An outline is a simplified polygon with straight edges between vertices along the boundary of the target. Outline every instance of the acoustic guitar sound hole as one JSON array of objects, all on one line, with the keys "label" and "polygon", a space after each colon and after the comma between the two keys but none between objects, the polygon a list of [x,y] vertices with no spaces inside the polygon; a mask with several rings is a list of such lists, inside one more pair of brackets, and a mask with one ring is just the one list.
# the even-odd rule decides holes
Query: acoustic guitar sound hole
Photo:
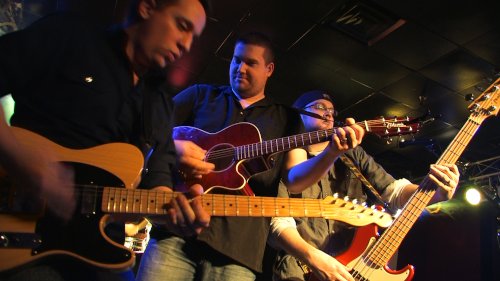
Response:
[{"label": "acoustic guitar sound hole", "polygon": [[219,172],[223,171],[227,169],[232,166],[235,161],[234,147],[230,144],[220,144],[213,147],[207,152],[206,161],[215,164],[215,170],[213,171]]}]

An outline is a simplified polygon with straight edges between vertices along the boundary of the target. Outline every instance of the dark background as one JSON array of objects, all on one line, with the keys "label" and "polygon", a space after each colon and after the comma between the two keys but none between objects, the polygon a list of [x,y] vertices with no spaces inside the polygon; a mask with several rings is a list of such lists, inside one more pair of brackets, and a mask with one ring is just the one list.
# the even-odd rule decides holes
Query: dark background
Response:
[{"label": "dark background", "polygon": [[[352,116],[358,120],[372,119],[379,116],[419,117],[428,113],[436,119],[423,125],[418,135],[404,137],[405,142],[396,136],[388,145],[386,140],[367,135],[362,146],[395,177],[405,177],[417,183],[427,172],[430,164],[435,162],[469,117],[467,94],[479,96],[496,78],[500,71],[500,0],[463,1],[441,0],[398,1],[394,0],[302,0],[212,0],[212,9],[204,33],[193,46],[192,51],[169,70],[169,80],[177,91],[195,83],[228,84],[228,69],[235,37],[242,32],[257,30],[268,34],[276,44],[278,55],[275,72],[268,84],[266,93],[282,103],[290,104],[303,92],[314,89],[322,89],[330,92],[340,113],[339,119]],[[498,203],[487,202],[478,209],[462,204],[459,191],[452,203],[443,205],[446,212],[425,216],[418,222],[401,249],[401,261],[417,265],[416,280],[500,280],[500,261],[496,233],[498,226]],[[459,160],[462,171],[462,190],[470,183],[485,184],[498,189],[500,169],[500,117],[492,117],[485,120]],[[123,17],[128,1],[95,0],[87,1],[68,0],[10,1],[1,0],[1,4],[19,2],[23,10],[15,15],[19,29],[43,15],[57,10],[74,9],[88,13],[104,24],[115,23]],[[8,11],[3,9],[4,18]]]}]

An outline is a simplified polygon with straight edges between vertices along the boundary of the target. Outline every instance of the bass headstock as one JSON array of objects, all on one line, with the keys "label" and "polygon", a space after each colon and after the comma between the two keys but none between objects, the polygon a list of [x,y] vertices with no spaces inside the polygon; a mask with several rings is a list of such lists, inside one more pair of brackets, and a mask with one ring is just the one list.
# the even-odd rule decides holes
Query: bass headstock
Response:
[{"label": "bass headstock", "polygon": [[487,118],[494,115],[498,114],[500,107],[500,77],[494,82],[477,98],[467,107],[471,113],[469,119],[479,124],[480,124]]}]

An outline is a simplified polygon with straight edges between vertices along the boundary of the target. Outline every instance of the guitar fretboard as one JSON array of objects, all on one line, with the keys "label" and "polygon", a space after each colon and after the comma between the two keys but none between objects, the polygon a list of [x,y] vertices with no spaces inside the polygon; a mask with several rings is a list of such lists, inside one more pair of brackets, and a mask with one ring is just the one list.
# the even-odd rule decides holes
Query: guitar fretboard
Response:
[{"label": "guitar fretboard", "polygon": [[[401,213],[368,252],[363,255],[363,259],[378,266],[382,266],[386,265],[394,254],[413,225],[431,200],[436,191],[436,187],[427,175],[423,180],[418,189],[412,196],[403,209]],[[498,95],[493,100],[488,97],[477,98],[482,104],[482,108],[471,106],[474,111],[461,129],[435,164],[455,164],[476,132],[479,128],[481,123],[485,118],[489,117],[496,108],[494,104],[498,104]],[[493,83],[486,92],[492,91],[493,93],[499,90]],[[499,79],[494,83],[499,83]]]},{"label": "guitar fretboard", "polygon": [[[391,215],[338,198],[332,197],[323,200],[315,199],[287,198],[243,196],[215,194],[205,194],[201,196],[203,208],[213,216],[269,217],[321,217],[329,219],[334,219],[360,226],[373,223],[386,227],[392,222]],[[166,192],[135,189],[113,188],[103,188],[102,193],[101,210],[106,213],[124,213],[148,215],[166,215],[170,202],[179,194]]]},{"label": "guitar fretboard", "polygon": [[[331,129],[314,131],[286,137],[239,146],[235,148],[236,160],[241,160],[253,158],[289,150],[327,141],[329,141],[332,136],[336,131],[336,127]],[[372,132],[383,137],[385,136],[400,135],[414,132],[413,127],[417,128],[419,127],[415,125],[413,126],[403,123],[409,121],[409,119],[404,120],[396,119],[392,121],[389,120],[382,119],[378,120],[368,120],[355,123],[362,127],[368,132]],[[219,157],[225,153],[221,150],[215,155],[209,155],[207,159]],[[225,152],[231,154],[233,152]]]},{"label": "guitar fretboard", "polygon": [[335,129],[327,129],[329,130],[316,131],[282,138],[236,147],[236,154],[237,160],[240,160],[258,157],[265,155],[272,154],[278,152],[285,151],[318,143],[328,141],[335,131]]}]

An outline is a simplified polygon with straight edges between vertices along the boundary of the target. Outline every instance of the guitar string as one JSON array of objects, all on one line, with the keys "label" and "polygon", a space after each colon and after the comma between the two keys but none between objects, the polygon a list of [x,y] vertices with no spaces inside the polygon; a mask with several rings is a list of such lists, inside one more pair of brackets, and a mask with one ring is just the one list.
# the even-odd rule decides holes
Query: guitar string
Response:
[{"label": "guitar string", "polygon": [[[301,138],[302,141],[305,138],[310,138],[311,134],[317,133],[321,133],[321,134],[325,131],[329,133],[327,134],[331,134],[333,129],[334,130],[336,129],[335,128],[331,129],[319,131],[305,133],[294,136],[287,137],[281,138],[282,142],[281,140],[281,143],[285,142],[283,140],[287,140],[285,143],[287,144],[292,143],[296,143],[294,142],[289,142],[288,140],[294,138]],[[233,155],[234,148],[229,148],[227,149],[222,149],[217,151],[211,152],[211,156],[209,156],[213,158],[216,157],[217,153],[223,153],[228,152],[230,153],[225,155],[229,156]],[[257,143],[245,145],[240,147],[246,147],[249,149],[254,146],[262,145],[263,143],[270,142],[272,147],[272,142],[277,142],[278,145],[279,143],[278,141],[279,139],[275,140],[273,140],[265,141]],[[376,120],[378,121],[367,121],[368,124],[375,123],[379,124],[380,123],[384,124],[384,121],[382,121]],[[372,125],[369,127],[374,128],[387,128],[387,126],[376,126]],[[366,124],[363,122],[359,122],[355,124],[361,125]],[[404,125],[407,127],[412,129],[413,130],[412,126]],[[401,127],[395,127],[393,128],[397,128],[401,129]]]},{"label": "guitar string", "polygon": [[[476,128],[472,128],[471,132],[469,133],[470,139],[474,133],[475,129],[476,131],[478,127],[477,125]],[[458,145],[463,144],[462,142],[458,141],[457,140],[457,143]],[[457,159],[458,159],[458,156],[462,153],[457,153],[459,154],[455,154]],[[450,163],[452,161],[447,160],[444,158],[442,158],[446,160],[444,161]],[[388,259],[391,257],[388,255],[384,258]],[[420,208],[423,210],[427,204],[423,204],[426,205]],[[462,151],[465,147],[465,146],[464,144],[462,147]],[[454,147],[450,146],[450,150],[451,149]],[[387,251],[382,251],[385,253],[387,253]],[[468,130],[464,130],[465,133]],[[401,239],[402,239],[402,237],[398,237]],[[392,245],[393,247],[394,249],[394,245]],[[464,136],[467,137],[467,136],[468,135]],[[456,139],[458,140],[458,138]],[[429,195],[428,197],[430,197]],[[382,241],[381,239],[380,241]]]},{"label": "guitar string", "polygon": [[[394,239],[395,232],[390,232],[393,228],[398,229],[402,229],[397,225],[402,224],[404,225],[406,221],[411,220],[415,221],[432,197],[435,192],[433,188],[428,188],[430,180],[427,176],[421,184],[423,187],[423,192],[416,192],[409,201],[410,204],[415,205],[413,209],[409,207],[410,208],[402,208],[406,211],[400,214],[400,218],[396,219],[393,224],[368,251],[366,255],[362,255],[362,259],[367,266],[364,267],[359,274],[366,278],[368,273],[366,271],[374,271],[373,264],[380,266],[384,266],[394,253],[383,249],[385,248],[392,247],[393,252],[405,237],[400,235]],[[457,134],[456,141],[453,141],[451,144],[443,154],[442,160],[438,160],[438,163],[454,163],[457,161],[452,159],[454,154],[457,160],[465,148],[465,143],[468,143],[479,126],[468,119],[466,126]],[[457,153],[449,153],[449,151],[455,150],[453,146],[457,143],[458,145],[462,144],[461,152]],[[416,206],[413,199],[420,194],[422,194],[423,200],[417,200],[418,204]],[[410,222],[409,224],[405,225],[406,231],[407,232],[413,223]],[[408,214],[412,215],[412,219],[405,220]],[[377,251],[382,253],[382,257],[377,256]],[[462,142],[461,138],[470,138],[462,143]],[[418,212],[414,212],[414,209],[421,210]],[[375,257],[370,259],[370,256],[374,256]],[[450,159],[446,159],[449,155]],[[360,263],[358,262],[354,268]]]},{"label": "guitar string", "polygon": [[[240,214],[241,210],[235,210],[232,214],[243,216],[251,215],[251,209],[254,208],[262,210],[260,216],[265,216],[269,217],[273,216],[320,217],[329,217],[344,221],[349,217],[338,210],[348,210],[357,214],[358,219],[360,214],[363,214],[365,218],[371,218],[371,221],[364,224],[376,222],[375,218],[383,219],[383,215],[390,219],[389,215],[339,198],[335,198],[330,201],[314,199],[285,198],[271,197],[255,197],[228,195],[206,194],[202,196],[202,200],[208,201],[212,202],[211,209],[213,213],[227,215],[227,209],[235,209],[235,206],[241,205],[239,201],[244,201],[248,202],[249,209],[246,215]],[[111,211],[115,213],[128,213],[165,214],[166,210],[165,205],[173,199],[179,192],[172,193],[157,191],[108,187],[101,193],[94,192],[96,198],[101,198],[102,204],[107,206],[104,210]],[[100,187],[92,185],[79,185],[79,187],[83,187],[97,191]],[[146,202],[145,212],[143,206],[139,207],[139,212],[135,211],[135,205]],[[86,190],[79,190],[81,193],[86,192]],[[131,211],[127,208],[132,204]],[[154,208],[155,212],[150,210]],[[171,195],[167,198],[167,194]]]},{"label": "guitar string", "polygon": [[[388,241],[387,240],[391,241],[391,239],[384,239],[384,237],[380,237],[382,238],[378,240],[381,241],[377,243],[379,244],[384,241]],[[396,226],[396,225],[398,221],[395,221],[394,225]],[[405,214],[401,214],[404,216],[405,216]],[[425,207],[424,205],[422,208],[422,210],[424,206]],[[381,264],[383,263],[378,263]],[[374,247],[373,249],[375,249]]]},{"label": "guitar string", "polygon": [[[258,153],[264,150],[262,146],[265,145],[270,144],[271,152],[269,153],[274,153],[274,149],[279,150],[280,144],[281,142],[283,148],[297,145],[302,142],[303,144],[308,143],[303,140],[310,140],[312,135],[316,134],[317,136],[314,138],[323,137],[327,137],[333,133],[337,128],[331,128],[333,129],[321,130],[313,132],[304,133],[293,136],[286,137],[274,140],[270,140],[257,143],[250,144],[244,145],[234,148],[234,147],[222,149],[217,150],[208,152],[206,159],[209,160],[214,160],[229,157],[233,157],[235,150],[240,150],[242,154],[249,155],[254,155],[259,156],[262,154],[269,154],[267,153]],[[387,126],[381,125],[378,126],[370,124],[378,124],[391,123],[387,121],[377,120],[371,120],[373,121],[361,122],[355,124],[360,125],[369,124],[370,128],[387,128]],[[413,127],[410,125],[404,125],[409,129],[413,130]],[[290,141],[297,138],[300,139],[298,143],[295,141]],[[408,132],[400,132],[397,134],[403,134]],[[401,127],[392,127],[394,128],[401,129]],[[277,144],[274,147],[274,141]],[[408,122],[406,121],[399,121],[402,122]],[[240,157],[243,158],[249,158],[247,157]],[[256,149],[253,149],[255,145]]]},{"label": "guitar string", "polygon": [[[367,266],[362,267],[357,274],[361,275],[365,278],[370,276],[370,272],[374,272],[377,267],[386,263],[380,262],[381,258],[376,255],[381,253],[386,253],[386,257],[387,261],[390,257],[388,253],[383,249],[387,241],[391,241],[394,239],[389,238],[385,239],[384,234],[365,257],[363,255],[363,261]],[[396,226],[398,221],[395,221],[392,227],[397,229],[401,228]],[[406,217],[406,214],[401,214],[402,218]],[[390,229],[386,232],[386,233],[390,233]],[[378,245],[381,245],[381,247],[377,248]],[[391,237],[394,237],[394,235],[389,235]],[[431,197],[429,194],[427,197]],[[410,214],[412,213],[410,209]],[[385,235],[387,237],[388,235]]]},{"label": "guitar string", "polygon": [[[412,214],[415,218],[419,216],[422,210],[426,207],[428,202],[431,198],[435,190],[431,190],[429,195],[431,197],[427,198],[425,198],[429,196],[424,197],[424,199],[419,201],[420,204],[416,206],[417,212],[414,214]],[[463,137],[467,138],[468,137],[467,132],[467,128],[465,128],[462,133],[457,135],[457,138],[455,143],[459,144],[463,144]],[[389,247],[395,248],[394,247],[395,241],[400,242],[404,237],[405,236],[400,236],[392,239],[387,239],[388,244],[389,242]],[[446,163],[451,163],[450,159],[447,159],[446,155],[452,156],[457,153],[449,154],[451,153],[445,153],[443,158],[443,162]],[[382,251],[382,253],[386,256],[382,257],[387,260],[393,255],[387,251]],[[412,225],[403,225],[401,228],[409,229]],[[456,148],[451,150],[456,151]],[[397,232],[392,234],[397,235]]]}]

